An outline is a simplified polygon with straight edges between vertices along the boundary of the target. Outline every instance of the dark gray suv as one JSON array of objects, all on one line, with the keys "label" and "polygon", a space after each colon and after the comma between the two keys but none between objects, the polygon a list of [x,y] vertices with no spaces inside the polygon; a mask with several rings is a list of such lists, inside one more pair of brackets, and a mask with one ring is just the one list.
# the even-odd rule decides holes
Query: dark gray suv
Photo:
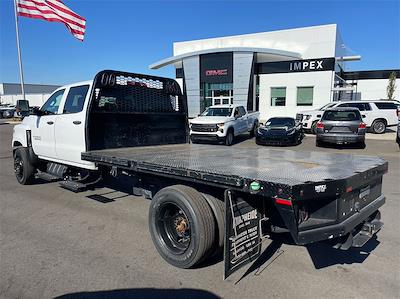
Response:
[{"label": "dark gray suv", "polygon": [[365,141],[366,125],[362,120],[362,116],[360,112],[357,108],[349,108],[333,108],[325,110],[320,121],[316,125],[317,132],[316,141],[316,145],[319,146],[323,143],[344,144],[358,144],[361,148],[365,147]]}]

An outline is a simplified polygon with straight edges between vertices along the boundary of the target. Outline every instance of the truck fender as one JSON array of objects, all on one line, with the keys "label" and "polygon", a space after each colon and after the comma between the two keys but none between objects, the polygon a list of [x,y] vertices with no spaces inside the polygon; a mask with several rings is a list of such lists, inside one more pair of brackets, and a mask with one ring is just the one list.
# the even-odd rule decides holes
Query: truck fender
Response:
[{"label": "truck fender", "polygon": [[17,148],[22,147],[27,148],[28,152],[29,158],[32,164],[37,164],[38,160],[37,156],[34,152],[32,146],[31,131],[30,127],[24,124],[20,124],[15,126],[14,126],[13,130],[12,147],[13,153]]},{"label": "truck fender", "polygon": [[24,124],[20,124],[15,126],[14,126],[13,130],[12,145],[13,150],[17,147],[21,146],[25,147],[29,147],[27,137],[28,131],[31,132],[31,128],[28,125]]}]

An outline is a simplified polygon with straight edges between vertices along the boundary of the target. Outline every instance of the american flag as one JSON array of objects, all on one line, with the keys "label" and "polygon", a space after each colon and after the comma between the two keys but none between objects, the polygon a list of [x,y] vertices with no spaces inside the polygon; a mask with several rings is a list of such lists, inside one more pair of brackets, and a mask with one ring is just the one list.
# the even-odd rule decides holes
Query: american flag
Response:
[{"label": "american flag", "polygon": [[85,32],[86,24],[86,20],[74,12],[66,6],[65,6],[61,0],[16,0],[17,10],[19,16],[27,17],[32,18],[41,19],[52,22],[60,22],[66,25],[70,32],[79,40],[83,41]]}]

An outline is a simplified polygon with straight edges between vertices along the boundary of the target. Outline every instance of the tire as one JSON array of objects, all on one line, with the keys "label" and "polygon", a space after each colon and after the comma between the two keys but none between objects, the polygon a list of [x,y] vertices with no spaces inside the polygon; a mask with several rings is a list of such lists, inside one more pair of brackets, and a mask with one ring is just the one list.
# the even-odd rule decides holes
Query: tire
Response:
[{"label": "tire", "polygon": [[255,121],[255,122],[252,129],[251,129],[250,133],[250,137],[254,137],[256,134],[256,130],[257,132],[258,126],[259,126],[257,121]]},{"label": "tire", "polygon": [[317,133],[316,125],[318,121],[314,121],[311,126],[311,129],[310,130],[312,134],[316,135]]},{"label": "tire", "polygon": [[229,129],[225,138],[225,145],[230,146],[234,143],[234,133],[232,129]]},{"label": "tire", "polygon": [[216,251],[218,251],[224,247],[225,227],[225,203],[211,195],[202,193],[203,196],[207,201],[213,213],[216,224],[216,234],[214,243],[214,247]]},{"label": "tire", "polygon": [[316,139],[316,147],[321,147],[322,146],[322,142],[321,141]]},{"label": "tire", "polygon": [[380,119],[373,121],[371,128],[373,133],[376,134],[381,134],[385,133],[386,129],[386,122],[384,120]]},{"label": "tire", "polygon": [[365,149],[366,148],[366,144],[365,141],[361,141],[361,143],[360,141],[358,145],[360,149]]},{"label": "tire", "polygon": [[35,169],[30,160],[29,157],[28,149],[23,147],[20,147],[15,150],[13,157],[14,155],[14,171],[18,182],[23,185],[27,185],[32,183],[34,179]]},{"label": "tire", "polygon": [[170,264],[179,268],[191,268],[208,257],[215,241],[215,222],[213,214],[207,202],[201,194],[191,187],[180,185],[174,185],[160,190],[153,199],[150,206],[149,217],[149,226],[150,232],[154,245],[161,256]]},{"label": "tire", "polygon": [[190,142],[193,144],[198,144],[198,143],[195,139],[191,138],[190,137]]}]

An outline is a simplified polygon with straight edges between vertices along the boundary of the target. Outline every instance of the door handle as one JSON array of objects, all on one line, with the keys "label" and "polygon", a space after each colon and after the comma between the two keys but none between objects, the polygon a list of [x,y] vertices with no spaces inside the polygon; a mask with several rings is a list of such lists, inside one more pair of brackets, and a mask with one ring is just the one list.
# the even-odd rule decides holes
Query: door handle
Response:
[{"label": "door handle", "polygon": [[52,125],[55,123],[52,121],[47,121],[47,124]]},{"label": "door handle", "polygon": [[77,125],[81,124],[81,121],[73,121],[73,124]]}]

